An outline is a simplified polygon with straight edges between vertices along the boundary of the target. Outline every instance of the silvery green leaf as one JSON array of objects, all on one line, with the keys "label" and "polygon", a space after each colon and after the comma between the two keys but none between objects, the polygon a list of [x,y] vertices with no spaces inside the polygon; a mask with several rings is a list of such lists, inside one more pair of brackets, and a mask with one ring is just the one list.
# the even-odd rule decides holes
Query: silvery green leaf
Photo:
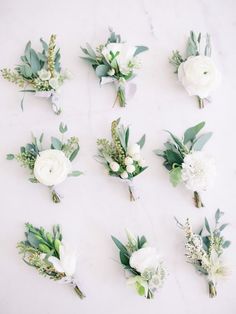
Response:
[{"label": "silvery green leaf", "polygon": [[83,59],[92,65],[96,65],[97,63],[97,61],[96,60],[89,57],[79,57]]},{"label": "silvery green leaf", "polygon": [[51,140],[51,144],[54,149],[61,150],[62,146],[62,142],[58,139],[54,137],[52,137]]},{"label": "silvery green leaf", "polygon": [[40,61],[38,57],[36,52],[31,48],[30,51],[30,63],[33,74],[37,74],[37,73],[41,68]]},{"label": "silvery green leaf", "polygon": [[74,177],[79,176],[83,174],[83,172],[79,171],[73,171],[69,174],[68,175],[69,177],[74,176]]},{"label": "silvery green leaf", "polygon": [[38,180],[35,178],[29,178],[29,181],[32,183],[38,183]]},{"label": "silvery green leaf", "polygon": [[140,147],[142,149],[145,143],[146,137],[145,133],[137,143]]},{"label": "silvery green leaf", "polygon": [[29,64],[31,60],[30,55],[31,45],[31,41],[29,41],[26,45],[24,53],[26,58],[28,62]]},{"label": "silvery green leaf", "polygon": [[58,49],[55,55],[54,63],[55,65],[55,70],[59,73],[61,72],[60,57],[61,59],[60,50],[61,49]]},{"label": "silvery green leaf", "polygon": [[211,46],[210,36],[208,33],[206,36],[206,40],[205,53],[204,51],[205,56],[211,57],[211,49],[212,51]]},{"label": "silvery green leaf", "polygon": [[43,54],[39,52],[38,52],[37,56],[38,54],[38,59],[44,62],[48,61],[47,60],[47,59],[46,55]]},{"label": "silvery green leaf", "polygon": [[186,130],[184,134],[184,142],[182,143],[187,144],[189,142],[194,140],[196,136],[199,132],[205,125],[205,122],[202,122]]},{"label": "silvery green leaf", "polygon": [[224,224],[222,224],[219,228],[220,231],[222,231],[230,224],[226,223]]},{"label": "silvery green leaf", "polygon": [[230,241],[225,241],[222,246],[224,249],[229,247],[231,243]]},{"label": "silvery green leaf", "polygon": [[42,143],[44,134],[43,133],[40,135],[39,142]]},{"label": "silvery green leaf", "polygon": [[217,209],[216,213],[215,214],[215,219],[216,223],[218,223],[221,217],[224,213],[219,210],[221,209]]},{"label": "silvery green leaf", "polygon": [[48,44],[41,38],[40,40],[42,44],[44,50],[47,51],[48,49]]},{"label": "silvery green leaf", "polygon": [[87,42],[86,44],[87,50],[89,54],[92,58],[96,59],[96,54],[94,50],[92,48]]},{"label": "silvery green leaf", "polygon": [[6,158],[7,160],[11,160],[14,159],[14,154],[7,154]]},{"label": "silvery green leaf", "polygon": [[143,52],[148,50],[149,48],[145,46],[136,46],[136,49],[134,53],[134,57]]},{"label": "silvery green leaf", "polygon": [[206,217],[205,219],[205,225],[206,229],[210,234],[211,232],[210,227],[208,221]]},{"label": "silvery green leaf", "polygon": [[64,124],[61,122],[59,126],[59,130],[61,134],[62,132],[62,134],[66,132],[67,132],[68,128],[66,124]]},{"label": "silvery green leaf", "polygon": [[73,161],[77,155],[80,149],[80,148],[79,144],[78,146],[72,153],[69,158],[70,161]]},{"label": "silvery green leaf", "polygon": [[206,133],[202,135],[197,139],[194,142],[192,146],[192,149],[195,151],[200,151],[206,143],[211,137],[213,133],[211,132],[207,132],[209,133]]},{"label": "silvery green leaf", "polygon": [[166,156],[165,155],[163,150],[157,149],[153,151],[155,154],[156,155],[162,157]]},{"label": "silvery green leaf", "polygon": [[106,65],[101,65],[97,66],[95,71],[97,76],[101,78],[101,77],[106,76],[107,76],[107,72],[109,71],[110,67]]}]

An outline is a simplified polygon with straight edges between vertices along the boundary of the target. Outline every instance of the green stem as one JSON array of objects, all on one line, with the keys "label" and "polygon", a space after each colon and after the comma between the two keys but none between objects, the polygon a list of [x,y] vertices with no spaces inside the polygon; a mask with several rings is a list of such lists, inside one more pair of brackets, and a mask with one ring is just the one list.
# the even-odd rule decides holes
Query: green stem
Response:
[{"label": "green stem", "polygon": [[81,299],[85,298],[85,296],[78,286],[76,285],[74,289],[77,294],[80,298]]},{"label": "green stem", "polygon": [[51,192],[52,200],[54,203],[60,203],[61,201],[61,196],[57,193],[53,187],[50,188]]},{"label": "green stem", "polygon": [[197,96],[198,100],[199,108],[202,109],[204,108],[204,99],[199,97],[200,96]]},{"label": "green stem", "polygon": [[194,198],[195,207],[199,208],[204,207],[204,205],[201,200],[199,193],[196,191],[194,191],[194,195],[193,200]]},{"label": "green stem", "polygon": [[120,107],[125,107],[126,103],[125,95],[125,91],[123,87],[119,87],[117,92],[117,96],[119,103]]},{"label": "green stem", "polygon": [[135,201],[135,199],[130,186],[128,187],[129,191],[130,199],[131,203],[133,201]]},{"label": "green stem", "polygon": [[209,293],[209,297],[212,298],[216,297],[217,296],[217,292],[215,283],[213,281],[209,281],[208,283]]}]

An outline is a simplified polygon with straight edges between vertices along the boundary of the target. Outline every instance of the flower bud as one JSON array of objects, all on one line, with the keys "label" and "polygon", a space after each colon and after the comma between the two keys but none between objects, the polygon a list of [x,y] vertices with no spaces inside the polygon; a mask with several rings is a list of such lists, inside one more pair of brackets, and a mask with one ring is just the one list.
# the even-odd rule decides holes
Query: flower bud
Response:
[{"label": "flower bud", "polygon": [[128,149],[128,153],[130,156],[134,156],[135,154],[139,154],[140,152],[140,146],[138,144],[135,144],[131,145]]},{"label": "flower bud", "polygon": [[120,168],[119,164],[116,162],[111,162],[110,165],[111,170],[115,172],[117,172]]},{"label": "flower bud", "polygon": [[125,165],[127,166],[133,164],[133,159],[130,157],[126,157],[124,161]]},{"label": "flower bud", "polygon": [[139,166],[143,168],[146,166],[146,161],[144,159],[140,159],[138,162]]},{"label": "flower bud", "polygon": [[133,165],[129,165],[126,167],[126,171],[129,173],[131,173],[135,172],[135,166]]},{"label": "flower bud", "polygon": [[128,178],[128,174],[125,170],[121,175],[122,180],[123,179],[127,179]]}]

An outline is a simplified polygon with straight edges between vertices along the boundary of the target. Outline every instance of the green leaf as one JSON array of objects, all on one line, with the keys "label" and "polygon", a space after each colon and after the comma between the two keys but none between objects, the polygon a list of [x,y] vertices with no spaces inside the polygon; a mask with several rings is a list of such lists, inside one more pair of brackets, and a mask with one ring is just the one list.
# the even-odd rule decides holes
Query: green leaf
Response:
[{"label": "green leaf", "polygon": [[141,249],[143,246],[147,241],[145,237],[146,236],[141,236],[141,238],[138,237],[138,242],[137,240],[138,244],[138,249]]},{"label": "green leaf", "polygon": [[32,183],[38,183],[38,180],[37,179],[33,177],[34,178],[29,178],[29,181]]},{"label": "green leaf", "polygon": [[186,130],[184,134],[184,142],[182,143],[186,144],[190,141],[193,141],[194,140],[196,136],[199,132],[205,125],[205,122],[202,122]]},{"label": "green leaf", "polygon": [[73,161],[77,155],[80,149],[80,148],[79,144],[78,146],[72,153],[69,158],[70,161]]},{"label": "green leaf", "polygon": [[119,249],[121,251],[128,256],[129,256],[128,252],[125,246],[117,239],[113,236],[111,236],[112,239],[115,244]]},{"label": "green leaf", "polygon": [[183,159],[180,154],[177,153],[171,150],[166,150],[165,152],[165,156],[168,161],[169,164],[171,165],[176,164],[181,165],[183,163]]},{"label": "green leaf", "polygon": [[145,46],[136,46],[136,49],[134,55],[133,54],[134,57],[143,52],[148,50],[149,48]]},{"label": "green leaf", "polygon": [[86,44],[87,50],[89,55],[93,58],[96,59],[96,54],[94,50],[92,48],[87,42]]},{"label": "green leaf", "polygon": [[169,174],[170,176],[170,180],[173,186],[175,187],[180,183],[182,179],[181,172],[181,167],[176,167],[172,169]]},{"label": "green leaf", "polygon": [[221,217],[224,213],[219,210],[221,209],[217,209],[216,213],[215,214],[215,219],[216,223],[218,223]]},{"label": "green leaf", "polygon": [[40,240],[36,238],[34,233],[33,232],[29,232],[27,235],[27,240],[30,244],[31,246],[37,249],[39,245],[40,241]]},{"label": "green leaf", "polygon": [[68,175],[69,177],[74,176],[75,177],[79,176],[83,174],[83,172],[79,171],[73,171],[69,174]]},{"label": "green leaf", "polygon": [[40,61],[38,57],[36,52],[31,48],[30,51],[30,63],[33,74],[37,74],[37,73],[41,68]]},{"label": "green leaf", "polygon": [[125,141],[126,149],[128,147],[129,135],[129,127],[128,127],[125,134]]},{"label": "green leaf", "polygon": [[45,53],[48,49],[48,44],[41,38],[40,40],[44,50],[45,50]]},{"label": "green leaf", "polygon": [[14,154],[7,154],[6,159],[9,160],[13,160],[14,158]]},{"label": "green leaf", "polygon": [[41,242],[38,246],[38,249],[42,252],[46,254],[50,253],[50,248],[46,245],[42,243]]},{"label": "green leaf", "polygon": [[205,225],[206,229],[210,234],[211,232],[210,227],[208,221],[206,217],[205,219]]},{"label": "green leaf", "polygon": [[166,132],[169,133],[172,138],[179,148],[184,151],[186,150],[185,146],[183,144],[180,139],[173,134],[167,130]]},{"label": "green leaf", "polygon": [[155,155],[162,157],[166,156],[165,155],[164,151],[159,149],[157,149],[153,151]]},{"label": "green leaf", "polygon": [[196,151],[200,151],[206,143],[211,137],[213,133],[211,132],[207,132],[209,133],[206,133],[202,135],[197,139],[194,142],[192,146],[192,149]]},{"label": "green leaf", "polygon": [[140,147],[142,149],[145,143],[146,137],[145,133],[137,143]]},{"label": "green leaf", "polygon": [[129,256],[127,256],[127,255],[122,252],[124,251],[120,251],[120,260],[122,265],[129,266]]},{"label": "green leaf", "polygon": [[224,249],[229,247],[231,243],[231,241],[225,241],[222,246]]},{"label": "green leaf", "polygon": [[107,65],[101,65],[97,66],[95,71],[97,76],[101,78],[101,77],[106,76],[107,76],[107,72],[109,71],[110,67]]},{"label": "green leaf", "polygon": [[42,143],[44,134],[43,133],[40,135],[39,142]]},{"label": "green leaf", "polygon": [[138,288],[137,286],[137,291],[140,296],[144,296],[145,294],[145,287],[143,287],[143,286],[139,284]]},{"label": "green leaf", "polygon": [[60,133],[65,134],[63,133],[67,132],[68,128],[66,124],[64,124],[61,122],[59,126],[59,129]]},{"label": "green leaf", "polygon": [[26,45],[24,53],[26,58],[28,62],[29,64],[30,62],[30,53],[31,45],[31,41],[29,41]]},{"label": "green leaf", "polygon": [[230,224],[226,223],[224,224],[222,224],[219,228],[220,231],[222,231]]},{"label": "green leaf", "polygon": [[62,145],[63,145],[61,141],[58,139],[54,137],[52,137],[51,140],[51,144],[54,149],[61,150],[62,149]]},{"label": "green leaf", "polygon": [[54,242],[54,246],[58,254],[59,254],[59,250],[61,245],[61,243],[59,239],[55,239]]}]

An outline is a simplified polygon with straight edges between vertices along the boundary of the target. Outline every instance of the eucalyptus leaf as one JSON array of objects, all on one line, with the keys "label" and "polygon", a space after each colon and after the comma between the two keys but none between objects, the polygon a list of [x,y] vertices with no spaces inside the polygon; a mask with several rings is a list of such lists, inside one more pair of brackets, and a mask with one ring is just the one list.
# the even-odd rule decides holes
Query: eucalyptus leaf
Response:
[{"label": "eucalyptus leaf", "polygon": [[148,47],[144,46],[136,46],[136,49],[134,53],[134,57],[143,52],[148,50]]},{"label": "eucalyptus leaf", "polygon": [[96,59],[96,54],[92,47],[87,43],[86,44],[87,50],[89,55],[93,58]]},{"label": "eucalyptus leaf", "polygon": [[220,231],[222,231],[230,224],[226,223],[224,224],[222,224],[219,228]]},{"label": "eucalyptus leaf", "polygon": [[224,249],[229,247],[231,243],[230,241],[225,241],[222,246]]},{"label": "eucalyptus leaf", "polygon": [[62,145],[63,145],[61,141],[58,139],[54,137],[52,137],[51,140],[51,144],[54,149],[61,150],[62,149]]},{"label": "eucalyptus leaf", "polygon": [[206,229],[210,234],[211,232],[210,227],[208,221],[206,217],[205,219],[205,225]]},{"label": "eucalyptus leaf", "polygon": [[79,176],[83,174],[83,172],[79,171],[73,171],[69,174],[68,175],[69,177],[74,176],[75,177]]},{"label": "eucalyptus leaf", "polygon": [[205,125],[205,122],[202,122],[186,130],[184,134],[184,139],[183,143],[186,144],[191,141],[195,141],[194,140],[196,136],[199,132]]},{"label": "eucalyptus leaf", "polygon": [[176,167],[172,169],[169,174],[170,176],[170,180],[173,186],[175,187],[182,181],[181,168],[182,167]]},{"label": "eucalyptus leaf", "polygon": [[13,155],[15,154],[7,154],[6,159],[9,160],[13,160],[15,156]]},{"label": "eucalyptus leaf", "polygon": [[78,146],[72,153],[69,158],[70,161],[73,161],[77,155],[80,149],[80,148],[79,144]]},{"label": "eucalyptus leaf", "polygon": [[59,126],[59,129],[60,133],[65,134],[63,133],[67,132],[68,128],[66,124],[64,124],[61,122]]},{"label": "eucalyptus leaf", "polygon": [[199,138],[195,140],[192,146],[192,149],[195,151],[200,151],[211,137],[213,133],[211,132],[207,132],[209,133],[202,134]]},{"label": "eucalyptus leaf", "polygon": [[142,149],[145,143],[146,137],[145,133],[137,143],[140,147]]},{"label": "eucalyptus leaf", "polygon": [[95,71],[97,76],[101,78],[101,77],[106,76],[107,76],[107,72],[109,71],[110,67],[107,65],[101,65],[97,66]]}]

